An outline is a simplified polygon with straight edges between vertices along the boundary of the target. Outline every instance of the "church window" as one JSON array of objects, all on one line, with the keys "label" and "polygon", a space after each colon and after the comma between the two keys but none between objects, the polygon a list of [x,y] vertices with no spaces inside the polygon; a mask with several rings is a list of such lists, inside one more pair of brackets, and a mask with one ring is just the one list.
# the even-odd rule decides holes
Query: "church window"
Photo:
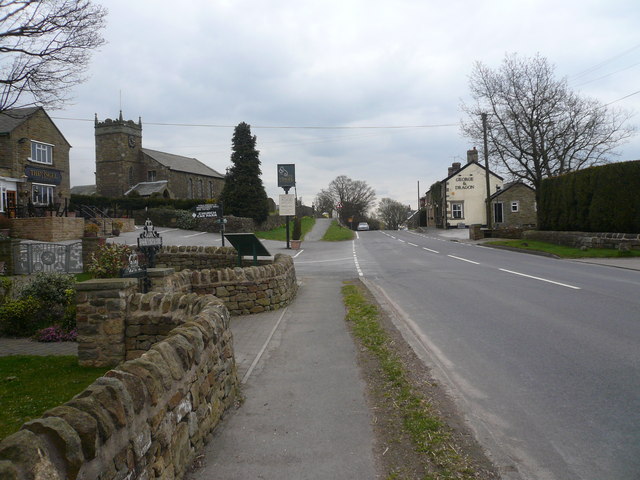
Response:
[{"label": "church window", "polygon": [[149,170],[148,173],[148,181],[151,182],[155,182],[156,180],[156,171],[154,170]]},{"label": "church window", "polygon": [[188,198],[192,199],[193,197],[194,199],[193,183],[193,179],[189,178],[191,179],[188,179]]}]

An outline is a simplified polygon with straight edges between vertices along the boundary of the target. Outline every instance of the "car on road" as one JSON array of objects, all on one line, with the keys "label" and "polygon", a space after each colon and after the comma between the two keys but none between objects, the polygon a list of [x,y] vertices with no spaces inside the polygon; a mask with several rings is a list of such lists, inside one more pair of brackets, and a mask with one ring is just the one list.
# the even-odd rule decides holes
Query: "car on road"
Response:
[{"label": "car on road", "polygon": [[366,222],[360,222],[357,227],[357,230],[360,231],[364,231],[369,230],[369,224]]}]

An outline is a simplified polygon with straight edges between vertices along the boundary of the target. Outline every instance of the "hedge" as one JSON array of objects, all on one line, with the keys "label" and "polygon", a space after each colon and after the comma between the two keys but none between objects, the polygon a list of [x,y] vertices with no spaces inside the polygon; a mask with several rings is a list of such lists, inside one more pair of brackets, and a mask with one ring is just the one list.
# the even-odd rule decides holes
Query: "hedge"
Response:
[{"label": "hedge", "polygon": [[640,233],[640,161],[629,161],[594,167],[543,180],[539,190],[539,204],[538,209],[540,230],[600,232],[631,233]]}]

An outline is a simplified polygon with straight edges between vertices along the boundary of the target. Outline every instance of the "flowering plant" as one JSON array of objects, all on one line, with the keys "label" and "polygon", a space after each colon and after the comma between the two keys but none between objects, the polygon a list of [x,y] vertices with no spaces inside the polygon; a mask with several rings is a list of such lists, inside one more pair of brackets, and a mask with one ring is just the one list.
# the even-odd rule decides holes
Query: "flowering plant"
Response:
[{"label": "flowering plant", "polygon": [[127,245],[123,245],[114,243],[110,244],[106,243],[98,246],[97,250],[93,253],[87,270],[97,278],[115,278],[119,276],[121,271],[127,264],[128,257],[131,253],[131,249]]},{"label": "flowering plant", "polygon": [[84,230],[85,234],[89,234],[96,235],[100,229],[100,227],[96,224],[91,222],[86,225]]},{"label": "flowering plant", "polygon": [[69,331],[65,331],[63,328],[58,325],[54,325],[37,331],[33,338],[37,341],[42,342],[53,342],[72,341],[76,341],[78,333],[75,328]]}]

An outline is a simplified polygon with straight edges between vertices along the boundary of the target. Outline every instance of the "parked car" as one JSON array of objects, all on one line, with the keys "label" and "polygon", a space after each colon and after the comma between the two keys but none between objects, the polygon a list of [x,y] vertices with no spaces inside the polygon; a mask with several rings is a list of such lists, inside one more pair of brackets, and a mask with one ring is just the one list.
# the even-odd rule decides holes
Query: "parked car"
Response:
[{"label": "parked car", "polygon": [[360,222],[357,227],[357,230],[360,231],[364,231],[369,230],[369,224],[366,222]]}]

